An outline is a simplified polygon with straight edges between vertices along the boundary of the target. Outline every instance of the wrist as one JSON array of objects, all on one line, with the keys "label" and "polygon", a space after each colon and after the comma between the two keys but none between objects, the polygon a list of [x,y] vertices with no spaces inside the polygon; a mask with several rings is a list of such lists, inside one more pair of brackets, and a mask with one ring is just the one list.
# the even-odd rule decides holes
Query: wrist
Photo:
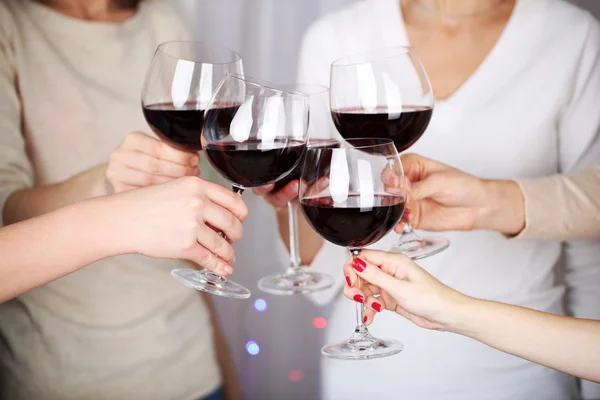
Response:
[{"label": "wrist", "polygon": [[495,230],[507,235],[515,235],[524,229],[525,223],[525,211],[524,198],[519,186],[515,181],[509,180],[485,180],[482,182],[486,196],[486,200],[484,205],[478,210],[476,221],[476,229],[480,229]]},{"label": "wrist", "polygon": [[474,330],[474,325],[473,321],[477,320],[477,316],[473,317],[477,312],[478,304],[481,300],[456,292],[456,297],[450,304],[450,305],[444,314],[445,316],[445,320],[441,322],[442,330],[463,335],[467,335]]},{"label": "wrist", "polygon": [[86,214],[91,216],[85,220],[90,222],[90,227],[95,233],[95,239],[100,247],[107,253],[106,257],[127,254],[137,253],[137,249],[133,247],[130,239],[132,236],[128,224],[131,219],[132,214],[128,212],[126,203],[117,195],[99,197],[88,200],[80,204],[85,205],[88,209]]}]

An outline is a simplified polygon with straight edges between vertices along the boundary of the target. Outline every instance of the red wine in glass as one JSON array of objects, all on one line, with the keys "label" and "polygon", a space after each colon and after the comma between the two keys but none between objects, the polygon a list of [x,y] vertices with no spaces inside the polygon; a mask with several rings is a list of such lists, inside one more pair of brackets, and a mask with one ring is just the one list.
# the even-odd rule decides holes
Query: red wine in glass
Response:
[{"label": "red wine in glass", "polygon": [[339,133],[346,139],[366,137],[374,137],[391,139],[400,153],[410,147],[419,139],[426,129],[432,116],[432,108],[425,106],[404,106],[396,111],[380,105],[373,110],[366,110],[362,108],[349,108],[332,111],[332,118]]},{"label": "red wine in glass", "polygon": [[225,178],[245,188],[262,186],[275,182],[288,172],[298,166],[305,148],[305,142],[291,139],[276,139],[270,143],[259,140],[249,140],[241,143],[233,142],[221,142],[207,145],[205,150],[209,161]]},{"label": "red wine in glass", "polygon": [[335,203],[331,196],[321,196],[305,198],[301,203],[301,208],[305,217],[311,225],[323,238],[336,245],[351,248],[361,248],[377,242],[393,228],[404,212],[405,202],[403,197],[386,194],[376,194],[368,206],[361,207],[360,200],[360,194],[349,194],[347,200],[343,203]]},{"label": "red wine in glass", "polygon": [[200,140],[200,134],[202,127],[204,112],[197,103],[187,103],[183,106],[179,108],[170,103],[158,103],[144,106],[143,111],[146,120],[155,134],[175,147],[185,151],[202,151],[202,146]]}]

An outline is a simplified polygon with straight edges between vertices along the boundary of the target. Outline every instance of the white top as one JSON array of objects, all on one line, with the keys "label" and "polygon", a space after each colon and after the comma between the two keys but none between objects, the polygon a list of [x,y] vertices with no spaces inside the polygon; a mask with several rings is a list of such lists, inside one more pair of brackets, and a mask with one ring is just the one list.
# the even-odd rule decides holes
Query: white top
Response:
[{"label": "white top", "polygon": [[[151,259],[133,255],[104,260],[0,306],[0,352],[6,385],[0,390],[0,399],[27,399],[62,400],[76,399],[187,400],[200,398],[216,389],[221,383],[214,352],[209,314],[198,292],[176,282],[168,273],[172,268],[186,266],[183,262]],[[3,0],[0,4],[0,211],[5,200],[15,189],[58,182],[106,161],[110,152],[133,130],[150,131],[141,112],[141,93],[144,76],[156,46],[163,41],[187,38],[187,33],[167,1],[142,1],[138,14],[124,23],[89,22],[71,18],[29,0]]]},{"label": "white top", "polygon": [[[447,100],[438,102],[428,130],[411,150],[481,177],[494,178],[530,178],[581,169],[600,158],[600,26],[589,14],[561,0],[519,0],[503,34],[483,63],[459,90]],[[371,330],[375,335],[396,337],[405,343],[405,351],[393,357],[363,362],[323,361],[322,383],[324,398],[334,400],[359,399],[563,400],[576,394],[576,379],[495,350],[473,340],[450,333],[426,331],[390,312],[384,312],[376,318]],[[560,243],[529,240],[509,240],[499,233],[486,231],[444,233],[452,243],[449,250],[418,262],[444,283],[471,296],[501,301],[561,314],[565,297],[574,316],[600,319],[600,243],[596,241]],[[364,0],[318,21],[306,33],[301,52],[298,81],[328,84],[330,63],[341,56],[384,46],[407,45],[408,41],[398,0]],[[337,279],[334,289],[311,296],[319,304],[333,302],[333,310],[327,325],[327,341],[331,343],[348,337],[355,327],[353,302],[345,299],[341,292],[344,282],[342,264],[348,256],[347,251],[326,243],[316,257],[312,267],[333,275]],[[554,275],[562,255],[564,259],[566,285],[555,282]],[[599,385],[586,384],[583,389],[591,398],[600,396]],[[398,237],[393,233],[376,245],[387,250]]]}]

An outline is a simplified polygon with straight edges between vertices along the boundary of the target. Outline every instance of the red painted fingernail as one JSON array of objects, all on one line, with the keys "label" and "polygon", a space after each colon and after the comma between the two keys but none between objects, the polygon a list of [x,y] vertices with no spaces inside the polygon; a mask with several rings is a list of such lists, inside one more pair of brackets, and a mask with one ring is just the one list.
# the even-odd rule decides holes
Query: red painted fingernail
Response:
[{"label": "red painted fingernail", "polygon": [[353,262],[352,264],[353,268],[359,272],[363,272],[364,271],[366,267],[366,263],[362,260],[358,258],[356,258]]},{"label": "red painted fingernail", "polygon": [[376,310],[377,312],[381,312],[382,306],[380,303],[375,302],[372,304],[372,308]]},{"label": "red painted fingernail", "polygon": [[362,295],[358,294],[353,297],[354,300],[360,303],[364,303],[364,297]]},{"label": "red painted fingernail", "polygon": [[352,286],[352,283],[349,277],[348,276],[344,277],[346,278],[346,283],[347,281],[348,286]]},{"label": "red painted fingernail", "polygon": [[364,316],[363,321],[363,323],[366,323],[367,321],[367,316]]}]

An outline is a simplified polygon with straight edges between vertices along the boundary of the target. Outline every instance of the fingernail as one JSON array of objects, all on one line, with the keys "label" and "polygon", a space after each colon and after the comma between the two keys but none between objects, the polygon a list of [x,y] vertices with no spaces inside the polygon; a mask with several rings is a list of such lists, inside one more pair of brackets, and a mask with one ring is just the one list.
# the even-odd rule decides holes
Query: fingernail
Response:
[{"label": "fingernail", "polygon": [[192,156],[190,160],[190,163],[193,165],[197,165],[199,162],[200,161],[198,156]]},{"label": "fingernail", "polygon": [[363,321],[363,323],[366,323],[367,321],[367,316],[364,316]]},{"label": "fingernail", "polygon": [[360,258],[356,258],[353,262],[352,265],[355,270],[359,272],[363,272],[364,271],[366,267],[366,263],[362,260]]},{"label": "fingernail", "polygon": [[372,308],[376,310],[377,312],[381,312],[382,306],[381,304],[377,302],[373,302],[372,304]]},{"label": "fingernail", "polygon": [[352,283],[349,277],[347,276],[345,276],[347,284],[349,285],[347,286],[352,286]]},{"label": "fingernail", "polygon": [[230,274],[233,272],[233,268],[231,266],[227,265],[223,268],[225,273],[225,274],[229,275]]},{"label": "fingernail", "polygon": [[353,298],[356,302],[363,303],[364,303],[364,297],[362,295],[358,294],[353,297]]}]

